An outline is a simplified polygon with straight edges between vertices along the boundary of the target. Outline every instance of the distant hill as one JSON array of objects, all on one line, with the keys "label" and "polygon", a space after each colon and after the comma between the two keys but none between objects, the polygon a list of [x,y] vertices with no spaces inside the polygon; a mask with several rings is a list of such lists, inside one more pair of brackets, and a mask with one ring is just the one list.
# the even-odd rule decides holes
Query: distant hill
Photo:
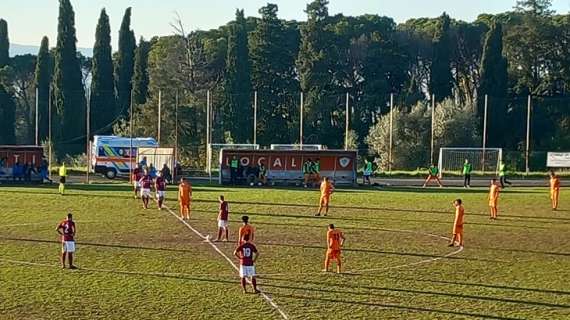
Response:
[{"label": "distant hill", "polygon": [[[9,53],[11,57],[18,55],[31,54],[35,55],[37,54],[39,50],[39,46],[25,45],[23,45],[11,43]],[[78,48],[78,51],[82,53],[85,56],[91,57],[93,54],[93,49],[91,48]]]}]

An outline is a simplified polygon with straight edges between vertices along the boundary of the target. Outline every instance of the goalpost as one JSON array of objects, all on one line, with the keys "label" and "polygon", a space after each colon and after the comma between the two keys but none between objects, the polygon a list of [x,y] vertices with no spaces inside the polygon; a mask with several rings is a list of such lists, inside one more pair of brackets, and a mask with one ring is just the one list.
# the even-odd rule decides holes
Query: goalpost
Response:
[{"label": "goalpost", "polygon": [[207,164],[206,171],[208,174],[211,183],[212,180],[212,161],[216,161],[213,166],[217,167],[218,166],[220,151],[225,148],[228,149],[236,149],[253,150],[257,150],[260,148],[259,144],[227,144],[213,143],[209,143],[207,147]]},{"label": "goalpost", "polygon": [[439,172],[441,177],[445,173],[463,174],[463,166],[466,159],[472,164],[473,172],[482,173],[489,173],[497,175],[499,170],[499,166],[502,159],[502,148],[460,148],[448,147],[446,148],[440,148],[438,163]]}]

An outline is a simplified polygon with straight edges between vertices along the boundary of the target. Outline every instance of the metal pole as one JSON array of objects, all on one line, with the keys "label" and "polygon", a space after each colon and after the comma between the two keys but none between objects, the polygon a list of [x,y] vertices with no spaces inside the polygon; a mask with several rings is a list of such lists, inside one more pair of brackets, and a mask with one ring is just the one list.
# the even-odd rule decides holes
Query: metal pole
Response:
[{"label": "metal pole", "polygon": [[530,134],[531,114],[531,95],[528,95],[527,117],[527,122],[526,143],[526,150],[525,154],[526,170],[526,174],[530,173],[529,172],[529,158],[530,138]]},{"label": "metal pole", "polygon": [[303,116],[304,108],[304,99],[303,92],[301,92],[300,95],[300,145],[302,150],[303,144],[303,126],[304,114]]},{"label": "metal pole", "polygon": [[157,133],[157,138],[158,144],[160,147],[161,141],[161,90],[159,90],[158,103],[158,114]]},{"label": "metal pole", "polygon": [[131,88],[130,112],[129,118],[129,124],[130,144],[130,148],[129,155],[130,155],[129,178],[132,185],[133,182],[133,178],[132,180],[133,172],[133,158],[134,154],[133,149],[133,100],[133,91]]},{"label": "metal pole", "polygon": [[346,96],[346,101],[345,120],[345,150],[348,150],[349,130],[349,94],[347,91]]},{"label": "metal pole", "polygon": [[[210,92],[208,89],[207,93],[206,118],[206,150],[208,156],[210,141]],[[212,161],[207,157],[206,170],[209,174],[210,163],[208,162]]]},{"label": "metal pole", "polygon": [[253,107],[254,111],[253,134],[253,144],[257,144],[257,106],[258,100],[257,91],[254,91],[254,103]]},{"label": "metal pole", "polygon": [[177,89],[176,91],[175,104],[175,143],[174,168],[172,168],[173,176],[173,181],[176,181],[176,166],[178,162],[178,115],[179,97],[179,93]]},{"label": "metal pole", "polygon": [[486,94],[484,98],[484,120],[483,127],[482,148],[482,158],[481,163],[482,171],[484,174],[485,170],[485,166],[484,168],[485,160],[486,147],[487,131],[487,127],[488,107],[488,95]]},{"label": "metal pole", "polygon": [[49,140],[48,149],[48,177],[50,181],[51,179],[51,174],[52,154],[52,116],[51,112],[52,106],[51,107],[52,102],[51,95],[51,87],[49,87],[48,92],[48,142]]},{"label": "metal pole", "polygon": [[90,152],[90,120],[91,98],[91,89],[89,88],[87,92],[86,119],[86,145],[87,149],[86,152],[87,158],[86,179],[86,183],[88,184],[90,183],[89,168],[91,163]]},{"label": "metal pole", "polygon": [[435,108],[435,94],[432,94],[432,99],[431,126],[431,148],[430,161],[430,165],[433,165],[434,151],[434,128]]},{"label": "metal pole", "polygon": [[35,113],[35,145],[39,146],[39,123],[38,125],[39,119],[39,89],[40,88],[36,87],[36,94]]},{"label": "metal pole", "polygon": [[393,138],[393,93],[391,93],[390,96],[390,108],[389,129],[389,157],[388,169],[389,173],[391,173],[392,167],[392,158]]}]

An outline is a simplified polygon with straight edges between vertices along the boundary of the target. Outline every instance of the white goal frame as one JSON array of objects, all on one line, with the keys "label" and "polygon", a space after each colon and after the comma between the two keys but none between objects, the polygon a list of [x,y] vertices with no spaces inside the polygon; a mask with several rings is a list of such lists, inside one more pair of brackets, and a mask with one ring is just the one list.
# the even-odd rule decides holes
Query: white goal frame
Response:
[{"label": "white goal frame", "polygon": [[[464,159],[469,159],[473,167],[473,172],[483,173],[481,174],[490,173],[497,175],[499,170],[499,165],[503,158],[502,148],[484,148],[462,147],[444,147],[440,149],[438,161],[439,174],[442,178],[444,171],[462,174],[462,166]],[[456,152],[464,155],[459,158],[461,158],[460,162],[457,166],[457,170],[449,170],[445,165],[444,153],[447,152]],[[487,157],[492,154],[496,155],[496,163],[488,165],[487,161],[495,162],[495,159],[488,159]],[[478,153],[480,154],[476,156],[470,156],[469,153]]]}]

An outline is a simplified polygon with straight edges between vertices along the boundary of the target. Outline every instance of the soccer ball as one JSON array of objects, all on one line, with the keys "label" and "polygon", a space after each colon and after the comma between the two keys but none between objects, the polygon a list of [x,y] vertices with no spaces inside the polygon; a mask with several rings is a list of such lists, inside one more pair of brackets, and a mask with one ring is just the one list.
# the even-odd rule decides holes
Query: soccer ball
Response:
[{"label": "soccer ball", "polygon": [[254,186],[254,182],[252,182],[251,181],[250,186]]},{"label": "soccer ball", "polygon": [[262,183],[260,182],[259,181],[258,186],[262,186]]}]

